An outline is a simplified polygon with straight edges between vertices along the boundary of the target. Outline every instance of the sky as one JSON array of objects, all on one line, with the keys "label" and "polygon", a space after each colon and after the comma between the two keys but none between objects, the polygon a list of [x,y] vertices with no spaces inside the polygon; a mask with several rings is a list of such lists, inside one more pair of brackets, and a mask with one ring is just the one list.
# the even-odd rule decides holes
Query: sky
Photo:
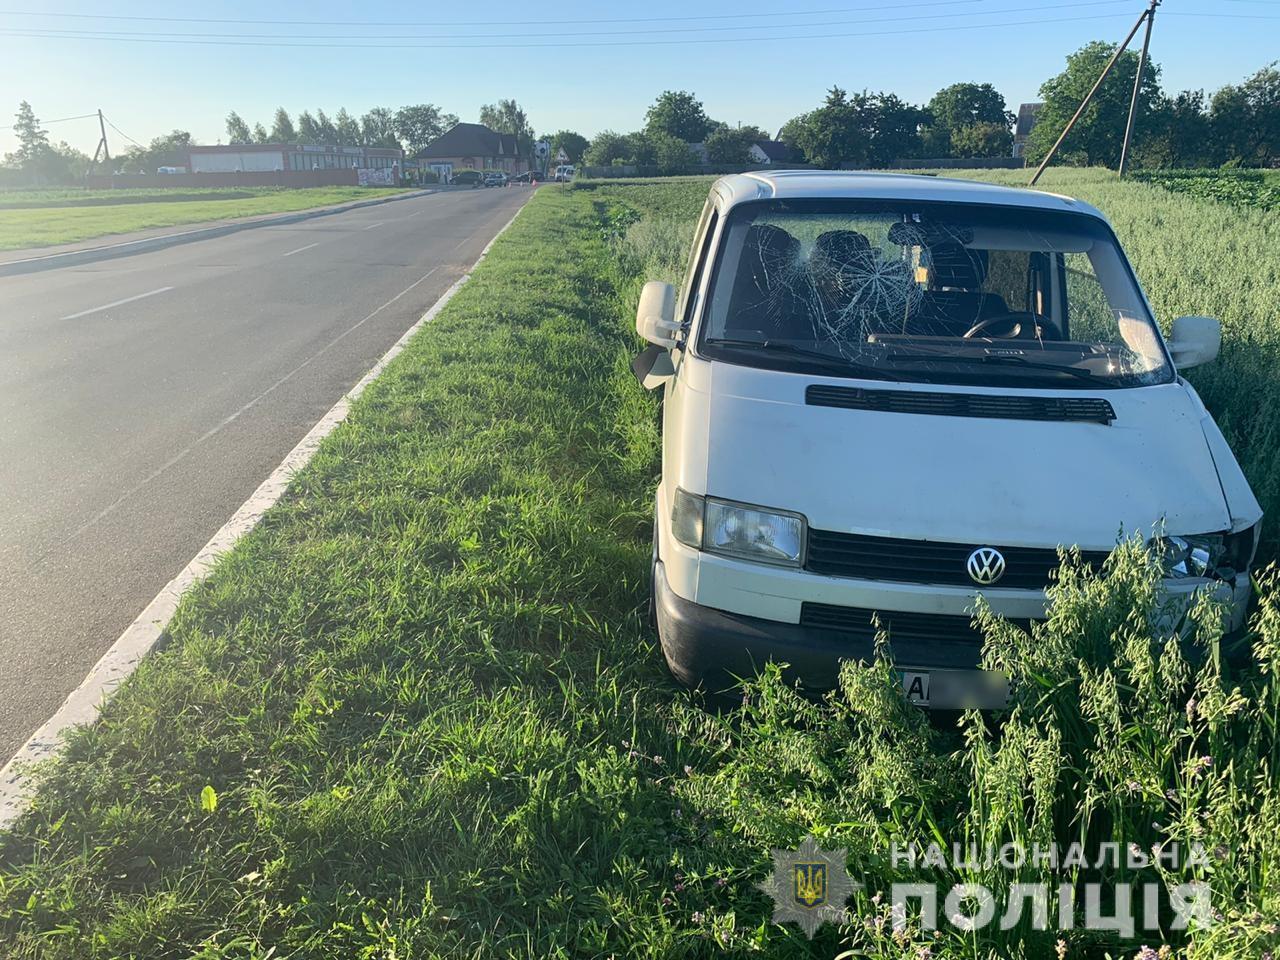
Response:
[{"label": "sky", "polygon": [[[1120,41],[1146,4],[1140,0],[802,0],[788,6],[751,0],[655,0],[642,4],[489,1],[483,4],[353,3],[348,0],[233,0],[201,4],[91,0],[0,0],[0,127],[26,98],[45,122],[103,110],[112,154],[178,127],[205,144],[225,140],[225,117],[230,110],[269,127],[275,109],[362,113],[371,107],[427,102],[474,122],[482,104],[514,96],[540,134],[568,128],[590,136],[605,128],[626,132],[642,126],[647,106],[666,88],[693,91],[716,121],[756,124],[774,133],[786,120],[819,104],[828,88],[886,90],[919,104],[954,81],[991,82],[1011,106],[1036,98],[1039,84],[1062,69],[1067,55],[1090,40]],[[1155,22],[1151,50],[1166,91],[1234,84],[1280,56],[1280,0],[1164,0]],[[96,118],[46,124],[51,137],[92,153],[99,139]],[[0,153],[16,146],[12,129],[0,129]]]}]

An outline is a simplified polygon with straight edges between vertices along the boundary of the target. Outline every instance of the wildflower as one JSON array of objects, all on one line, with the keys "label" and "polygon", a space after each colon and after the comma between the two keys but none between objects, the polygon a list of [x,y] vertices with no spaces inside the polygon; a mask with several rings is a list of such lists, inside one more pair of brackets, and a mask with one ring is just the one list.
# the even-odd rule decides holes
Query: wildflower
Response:
[{"label": "wildflower", "polygon": [[1062,939],[1057,939],[1055,949],[1057,960],[1065,960],[1068,951],[1068,947],[1066,941]]},{"label": "wildflower", "polygon": [[686,776],[691,776],[693,772],[693,768],[688,764],[683,766],[683,770]]},{"label": "wildflower", "polygon": [[1135,956],[1135,960],[1160,960],[1157,951],[1146,945],[1143,945]]},{"label": "wildflower", "polygon": [[923,945],[918,948],[916,955],[916,960],[930,960],[933,956],[932,948],[927,945]]},{"label": "wildflower", "polygon": [[691,916],[691,921],[696,924],[702,924],[706,918],[702,911],[695,911]]},{"label": "wildflower", "polygon": [[719,877],[716,881],[716,886],[721,888],[725,887],[728,883],[727,878],[723,877]]},{"label": "wildflower", "polygon": [[660,755],[654,755],[652,758],[652,762],[655,764],[660,765],[664,763],[663,757]]},{"label": "wildflower", "polygon": [[630,750],[628,753],[628,759],[633,760],[638,759],[639,755],[638,751]]},{"label": "wildflower", "polygon": [[1197,700],[1193,697],[1188,700],[1186,707],[1186,714],[1188,723],[1193,722],[1198,705]]},{"label": "wildflower", "polygon": [[682,881],[677,881],[674,885],[674,889],[677,893],[685,891],[685,885]]},{"label": "wildflower", "polygon": [[1140,789],[1141,785],[1135,780],[1129,780],[1126,785],[1126,787],[1129,793],[1136,793]]},{"label": "wildflower", "polygon": [[882,893],[878,892],[873,896],[871,898],[871,903],[878,905],[882,902]]},{"label": "wildflower", "polygon": [[679,819],[683,816],[682,809],[677,806],[673,811],[673,816],[675,819]]},{"label": "wildflower", "polygon": [[1167,944],[1162,944],[1157,952],[1157,956],[1162,960],[1171,960],[1173,953],[1172,947]]},{"label": "wildflower", "polygon": [[1201,767],[1208,768],[1212,766],[1213,760],[1211,756],[1207,755],[1203,755],[1199,761]]}]

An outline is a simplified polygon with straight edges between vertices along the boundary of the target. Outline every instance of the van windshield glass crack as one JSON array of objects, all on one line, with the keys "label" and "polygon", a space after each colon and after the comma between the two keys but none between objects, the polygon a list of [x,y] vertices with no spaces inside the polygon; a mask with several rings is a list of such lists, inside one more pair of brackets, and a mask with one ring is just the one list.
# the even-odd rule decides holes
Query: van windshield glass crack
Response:
[{"label": "van windshield glass crack", "polygon": [[734,209],[723,234],[697,348],[708,356],[742,364],[801,371],[801,359],[845,360],[844,375],[855,378],[989,384],[1118,387],[1168,382],[1173,374],[1152,317],[1109,228],[1099,219],[1081,214],[1004,206],[835,200],[749,202]]}]

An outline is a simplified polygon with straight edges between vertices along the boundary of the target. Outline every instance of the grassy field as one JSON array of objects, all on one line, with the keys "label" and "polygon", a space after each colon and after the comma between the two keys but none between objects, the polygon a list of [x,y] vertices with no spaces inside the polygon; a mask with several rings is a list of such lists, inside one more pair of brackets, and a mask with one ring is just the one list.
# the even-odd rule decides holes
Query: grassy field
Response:
[{"label": "grassy field", "polygon": [[[846,949],[882,959],[1054,957],[1060,936],[1068,958],[1127,957],[1166,939],[1186,958],[1255,958],[1276,947],[1280,905],[1280,798],[1274,782],[1280,690],[1280,608],[1274,583],[1263,584],[1257,642],[1263,669],[1224,677],[1211,656],[1195,667],[1150,627],[1158,571],[1133,547],[1117,553],[1105,581],[1067,570],[1055,590],[1052,617],[1032,635],[988,621],[987,663],[1021,679],[1019,702],[998,733],[972,715],[953,730],[905,707],[888,663],[845,667],[842,689],[819,703],[798,698],[773,673],[744,689],[741,709],[709,713],[669,682],[643,615],[658,442],[656,402],[630,378],[631,316],[642,279],[678,276],[705,180],[539,191],[467,287],[366,393],[277,507],[181,605],[168,647],[142,665],[92,728],[76,732],[64,756],[46,768],[30,814],[0,839],[0,936],[9,956],[50,958],[831,957]],[[1033,930],[1028,915],[1008,930],[893,931],[884,898],[892,881],[982,882],[1003,893],[1013,882],[1207,883],[1222,921],[1207,929],[1137,933]],[[891,861],[890,843],[965,843],[1204,844],[1213,864],[1164,870],[1096,867],[1063,875],[1029,863],[1014,874],[978,865],[913,871]],[[772,924],[770,901],[755,886],[771,871],[770,847],[794,848],[807,833],[849,852],[849,869],[862,883],[851,922],[808,941],[796,927]],[[1200,645],[1214,647],[1216,611],[1205,605],[1193,613]],[[1234,279],[1222,271],[1201,295],[1226,297]]]},{"label": "grassy field", "polygon": [[399,188],[365,188],[352,186],[297,189],[240,188],[224,190],[182,191],[171,195],[155,191],[84,192],[68,197],[68,191],[47,191],[34,198],[28,193],[12,192],[0,194],[0,250],[36,248],[153,228],[302,210],[401,192]]}]

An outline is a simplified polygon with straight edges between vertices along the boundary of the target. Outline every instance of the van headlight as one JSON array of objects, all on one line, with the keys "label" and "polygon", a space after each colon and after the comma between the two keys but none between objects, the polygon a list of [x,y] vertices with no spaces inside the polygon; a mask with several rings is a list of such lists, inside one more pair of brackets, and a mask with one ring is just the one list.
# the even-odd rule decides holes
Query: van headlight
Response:
[{"label": "van headlight", "polygon": [[1162,564],[1165,576],[1174,579],[1211,577],[1216,572],[1224,547],[1222,534],[1194,536],[1163,536],[1152,542]]},{"label": "van headlight", "polygon": [[1163,565],[1165,576],[1172,579],[1193,578],[1233,579],[1237,573],[1249,571],[1256,547],[1257,525],[1235,533],[1175,536],[1166,535],[1152,540],[1151,547]]},{"label": "van headlight", "polygon": [[676,539],[690,547],[750,561],[792,566],[800,566],[805,538],[805,519],[799,514],[746,505],[711,497],[702,497],[677,489],[672,511],[672,529]]}]

